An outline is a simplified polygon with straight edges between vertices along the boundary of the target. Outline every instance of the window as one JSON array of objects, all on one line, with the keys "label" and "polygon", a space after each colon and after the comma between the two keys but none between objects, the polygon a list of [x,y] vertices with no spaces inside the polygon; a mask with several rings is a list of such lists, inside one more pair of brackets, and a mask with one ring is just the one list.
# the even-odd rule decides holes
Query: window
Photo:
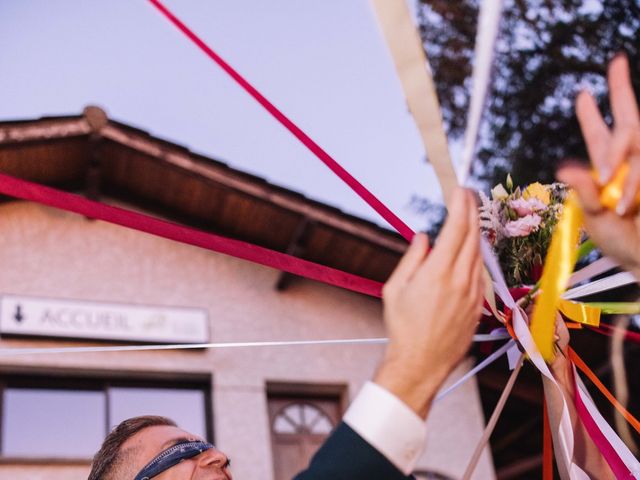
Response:
[{"label": "window", "polygon": [[268,397],[269,418],[270,420],[275,480],[289,480],[307,466],[313,455],[337,424],[341,416],[341,408],[340,395],[307,395],[275,394],[271,393]]},{"label": "window", "polygon": [[208,437],[207,433],[206,408],[206,391],[196,389],[152,388],[112,387],[108,390],[109,406],[109,425],[111,429],[125,419],[141,415],[159,415],[166,416],[172,419],[182,428],[204,438]]},{"label": "window", "polygon": [[106,402],[102,392],[47,389],[8,388],[4,390],[3,407],[2,436],[2,455],[12,457],[84,457],[89,458],[97,451],[105,434],[105,425],[103,417]]},{"label": "window", "polygon": [[60,459],[89,459],[95,454],[107,433],[122,420],[134,416],[152,414],[166,416],[176,421],[182,428],[211,440],[210,382],[138,382],[131,380],[124,381],[41,377],[5,376],[0,384],[0,455],[5,458]]}]

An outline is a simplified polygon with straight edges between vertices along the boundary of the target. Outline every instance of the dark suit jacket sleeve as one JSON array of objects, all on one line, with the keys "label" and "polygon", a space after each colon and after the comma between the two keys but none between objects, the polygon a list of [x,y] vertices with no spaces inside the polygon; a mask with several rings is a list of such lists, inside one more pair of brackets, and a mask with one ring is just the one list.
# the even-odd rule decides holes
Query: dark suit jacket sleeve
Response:
[{"label": "dark suit jacket sleeve", "polygon": [[368,443],[346,424],[342,421],[314,456],[307,470],[298,474],[294,480],[401,480],[414,479],[413,475],[408,477],[400,471],[383,455]]}]

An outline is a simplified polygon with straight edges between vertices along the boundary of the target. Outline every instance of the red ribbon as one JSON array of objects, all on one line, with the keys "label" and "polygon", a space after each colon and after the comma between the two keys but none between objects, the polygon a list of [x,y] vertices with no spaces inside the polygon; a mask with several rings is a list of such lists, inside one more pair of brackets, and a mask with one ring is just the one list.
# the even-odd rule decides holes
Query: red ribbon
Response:
[{"label": "red ribbon", "polygon": [[414,237],[414,231],[398,217],[376,197],[339,164],[323,149],[254,87],[167,8],[158,0],[149,0],[158,10],[213,61],[219,66],[242,88],[251,96],[281,124],[288,130],[356,193],[404,237],[408,242]]},{"label": "red ribbon", "polygon": [[[611,336],[615,333],[613,332],[622,330],[621,328],[604,323],[601,322],[599,327],[588,327],[592,330],[597,332],[609,336]],[[625,340],[640,344],[640,335],[639,333],[627,330],[624,334]]]},{"label": "red ribbon", "polygon": [[0,194],[35,202],[76,213],[91,218],[105,221],[183,243],[196,246],[239,258],[346,289],[376,297],[381,297],[382,283],[252,244],[201,231],[155,218],[139,213],[89,200],[81,196],[65,192],[0,173]]}]

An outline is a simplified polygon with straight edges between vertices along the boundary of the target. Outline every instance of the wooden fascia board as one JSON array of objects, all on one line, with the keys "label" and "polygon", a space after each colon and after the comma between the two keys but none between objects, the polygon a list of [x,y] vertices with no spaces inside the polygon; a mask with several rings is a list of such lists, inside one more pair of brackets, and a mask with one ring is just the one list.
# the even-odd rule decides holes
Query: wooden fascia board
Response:
[{"label": "wooden fascia board", "polygon": [[67,138],[87,135],[91,133],[91,129],[86,119],[81,117],[76,119],[50,120],[34,121],[33,123],[0,125],[0,145],[33,142]]},{"label": "wooden fascia board", "polygon": [[311,220],[316,221],[395,252],[403,253],[407,246],[406,242],[401,238],[394,239],[381,234],[375,227],[364,225],[358,225],[351,221],[317,206],[302,202],[297,198],[284,192],[275,191],[266,184],[262,185],[252,181],[235,176],[230,171],[223,171],[215,166],[193,158],[187,151],[179,151],[160,146],[150,138],[133,132],[126,132],[110,123],[99,131],[102,136],[112,141],[150,156],[160,159],[168,164],[194,173],[205,178],[296,213]]}]

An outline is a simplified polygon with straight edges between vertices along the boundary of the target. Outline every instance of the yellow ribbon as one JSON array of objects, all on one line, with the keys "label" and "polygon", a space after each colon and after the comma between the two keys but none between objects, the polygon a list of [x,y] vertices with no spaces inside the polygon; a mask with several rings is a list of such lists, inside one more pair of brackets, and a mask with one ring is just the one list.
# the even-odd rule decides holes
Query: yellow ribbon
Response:
[{"label": "yellow ribbon", "polygon": [[585,303],[570,301],[571,300],[560,299],[558,305],[558,310],[568,319],[574,322],[590,326],[597,327],[600,325],[601,308],[584,304]]},{"label": "yellow ribbon", "polygon": [[[612,210],[615,210],[618,203],[621,199],[625,182],[630,169],[628,162],[625,162],[620,165],[610,182],[601,190],[600,199],[601,204]],[[634,205],[637,207],[640,202],[640,191],[637,191]]]},{"label": "yellow ribbon", "polygon": [[564,203],[562,215],[558,222],[548,251],[540,284],[541,294],[536,297],[531,324],[531,330],[532,336],[544,360],[551,361],[554,356],[553,342],[555,327],[556,312],[559,306],[562,294],[565,290],[577,258],[578,243],[580,231],[583,221],[583,216],[574,193],[570,192]]}]

